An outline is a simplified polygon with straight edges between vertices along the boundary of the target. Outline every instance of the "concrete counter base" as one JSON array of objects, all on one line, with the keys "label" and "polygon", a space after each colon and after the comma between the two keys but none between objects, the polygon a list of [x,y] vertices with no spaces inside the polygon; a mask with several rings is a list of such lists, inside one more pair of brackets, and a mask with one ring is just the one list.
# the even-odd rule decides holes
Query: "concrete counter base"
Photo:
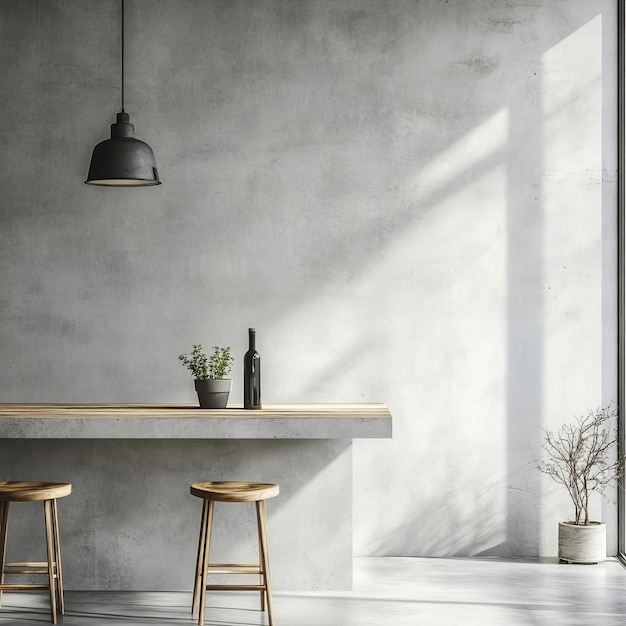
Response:
[{"label": "concrete counter base", "polygon": [[[64,577],[67,590],[192,590],[202,502],[188,493],[191,482],[202,480],[252,480],[279,483],[280,495],[267,502],[270,557],[273,585],[276,590],[351,589],[352,580],[352,448],[350,439],[212,440],[176,439],[0,439],[0,479],[5,480],[39,480],[72,482],[72,494],[58,502]],[[257,556],[256,529],[253,504],[217,504],[211,554],[216,560],[253,561]],[[11,506],[7,560],[38,560],[45,551],[40,505],[28,503]]]}]

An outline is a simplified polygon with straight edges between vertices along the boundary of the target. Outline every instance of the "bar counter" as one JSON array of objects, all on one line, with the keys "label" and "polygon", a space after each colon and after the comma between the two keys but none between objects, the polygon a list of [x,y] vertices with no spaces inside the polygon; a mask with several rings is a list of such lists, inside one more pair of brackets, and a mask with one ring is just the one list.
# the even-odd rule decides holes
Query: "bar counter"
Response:
[{"label": "bar counter", "polygon": [[0,404],[0,438],[39,438],[132,439],[154,438],[161,439],[270,439],[277,438],[300,439],[327,439],[382,438],[391,437],[391,416],[385,404],[346,404],[267,404],[260,410],[246,410],[236,405],[221,409],[202,409],[190,404]]},{"label": "bar counter", "polygon": [[[0,404],[0,480],[35,480],[73,483],[71,495],[58,501],[64,580],[66,590],[179,590],[191,593],[202,503],[190,494],[190,483],[209,480],[247,480],[280,484],[280,494],[267,502],[269,550],[274,590],[346,590],[352,586],[352,441],[356,438],[391,438],[393,420],[385,404],[269,404],[257,412],[231,406],[223,410],[203,410],[191,404]],[[254,506],[222,504],[216,507],[211,553],[218,561],[253,562],[257,554]],[[9,546],[32,561],[45,553],[40,515],[27,503],[12,507],[9,533],[14,532]]]}]

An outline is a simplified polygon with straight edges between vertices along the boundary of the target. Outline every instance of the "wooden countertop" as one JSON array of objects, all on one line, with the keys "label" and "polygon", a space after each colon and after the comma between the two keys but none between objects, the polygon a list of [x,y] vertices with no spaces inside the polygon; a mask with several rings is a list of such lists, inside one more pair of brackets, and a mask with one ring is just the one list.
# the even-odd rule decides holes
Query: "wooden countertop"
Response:
[{"label": "wooden countertop", "polygon": [[297,404],[265,404],[262,410],[245,410],[236,404],[223,409],[201,409],[193,404],[0,404],[0,438],[72,438],[83,439],[106,438],[135,439],[176,439],[180,438],[205,439],[235,438],[240,439],[292,438],[318,439],[389,438],[392,434],[392,417],[385,404],[353,403],[329,403]]}]

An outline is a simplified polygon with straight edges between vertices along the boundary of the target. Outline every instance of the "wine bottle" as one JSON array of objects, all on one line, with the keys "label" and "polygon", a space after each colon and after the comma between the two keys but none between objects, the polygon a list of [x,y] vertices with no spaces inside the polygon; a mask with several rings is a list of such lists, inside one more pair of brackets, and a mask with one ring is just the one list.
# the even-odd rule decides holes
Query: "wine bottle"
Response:
[{"label": "wine bottle", "polygon": [[256,332],[255,328],[249,328],[249,348],[244,357],[244,409],[261,409],[261,362],[259,353],[256,351],[255,342]]}]

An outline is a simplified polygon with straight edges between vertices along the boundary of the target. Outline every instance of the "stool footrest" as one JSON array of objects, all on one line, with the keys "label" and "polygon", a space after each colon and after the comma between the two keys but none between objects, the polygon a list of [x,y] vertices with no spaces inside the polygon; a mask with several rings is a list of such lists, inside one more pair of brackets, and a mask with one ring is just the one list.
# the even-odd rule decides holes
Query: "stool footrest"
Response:
[{"label": "stool footrest", "polygon": [[[5,563],[4,571],[5,575],[20,575],[24,574],[41,575],[49,575],[48,566],[47,562],[14,562],[12,563]],[[54,570],[54,576],[56,579],[56,562],[52,563]]]},{"label": "stool footrest", "polygon": [[13,591],[22,590],[36,590],[49,589],[50,587],[49,585],[41,584],[10,584],[4,583],[0,585],[0,591],[5,590],[15,590]]},{"label": "stool footrest", "polygon": [[259,575],[263,573],[260,569],[250,570],[244,570],[246,571],[241,570],[221,569],[213,570],[209,572],[210,574],[231,575]]},{"label": "stool footrest", "polygon": [[256,563],[244,563],[246,564],[240,563],[209,563],[207,567],[233,568],[258,568],[260,564]]},{"label": "stool footrest", "polygon": [[213,564],[209,564],[207,573],[211,574],[242,575],[260,575],[264,573],[259,564],[247,564],[225,563],[217,563]]},{"label": "stool footrest", "polygon": [[220,590],[225,591],[265,591],[266,587],[262,585],[227,585],[207,585],[206,590],[216,591]]}]

